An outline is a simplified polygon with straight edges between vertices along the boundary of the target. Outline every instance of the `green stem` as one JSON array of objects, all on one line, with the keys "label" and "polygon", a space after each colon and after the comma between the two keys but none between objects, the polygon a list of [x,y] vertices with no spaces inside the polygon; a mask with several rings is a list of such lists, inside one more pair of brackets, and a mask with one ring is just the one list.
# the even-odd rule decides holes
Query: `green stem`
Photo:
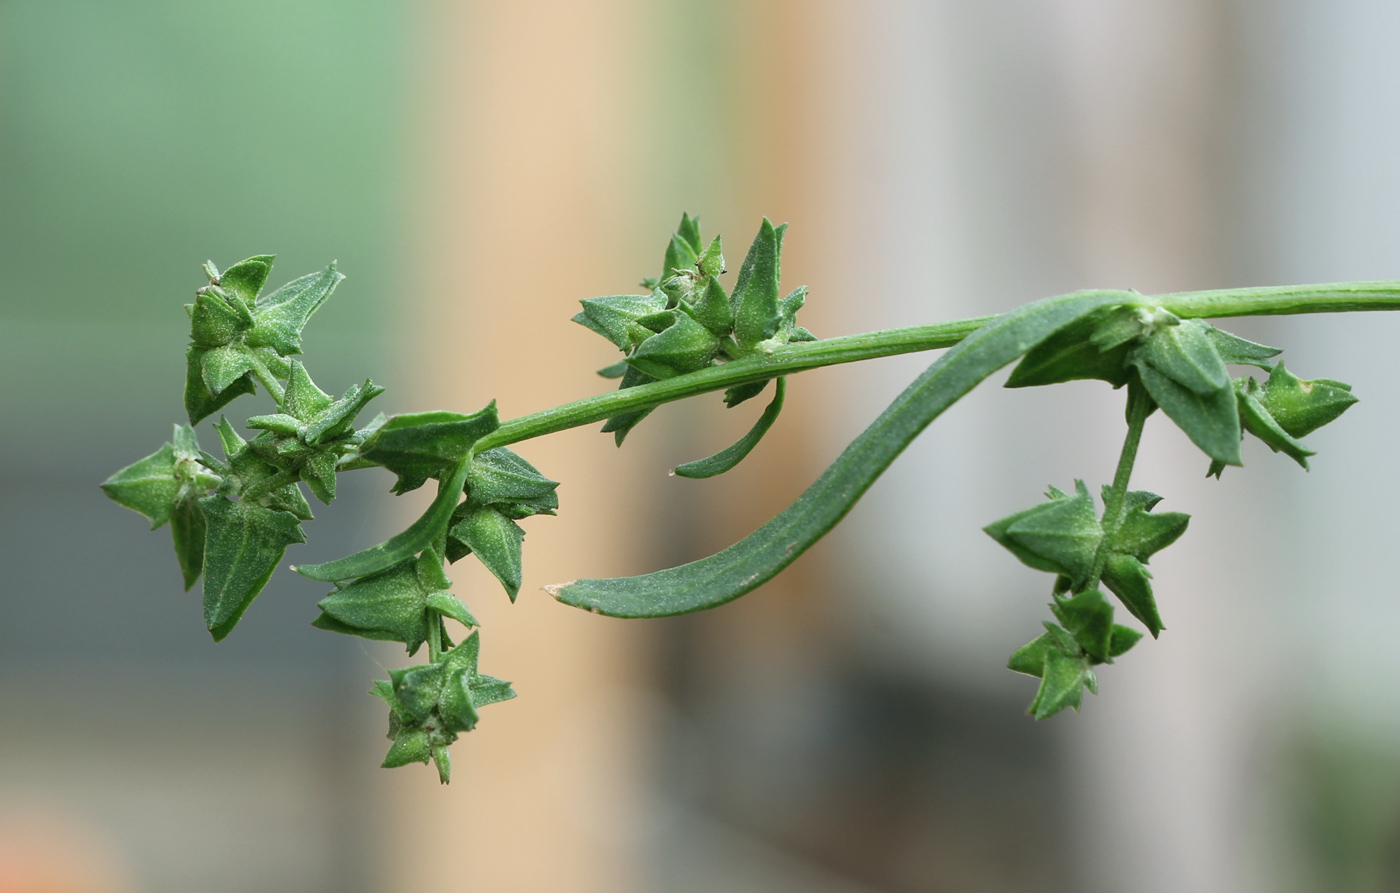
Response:
[{"label": "green stem", "polygon": [[[478,452],[601,421],[614,416],[742,384],[833,365],[949,347],[996,317],[986,316],[957,321],[837,337],[776,347],[771,353],[733,361],[674,378],[586,398],[507,421],[475,446]],[[1400,309],[1400,280],[1187,292],[1151,297],[1123,291],[1125,303],[1153,303],[1183,318],[1208,318]]]},{"label": "green stem", "polygon": [[263,363],[253,358],[254,365],[252,370],[259,381],[273,398],[276,403],[280,406],[284,400],[285,390],[277,379],[266,367]]},{"label": "green stem", "polygon": [[442,652],[442,643],[443,625],[441,616],[433,611],[429,611],[430,619],[428,626],[429,662],[435,664],[440,661]]},{"label": "green stem", "polygon": [[1112,485],[1104,497],[1105,506],[1102,522],[1103,533],[1088,584],[1091,588],[1096,587],[1103,572],[1108,553],[1108,544],[1112,542],[1123,520],[1125,502],[1131,476],[1146,420],[1157,407],[1135,375],[1129,383],[1126,416],[1128,427]]}]

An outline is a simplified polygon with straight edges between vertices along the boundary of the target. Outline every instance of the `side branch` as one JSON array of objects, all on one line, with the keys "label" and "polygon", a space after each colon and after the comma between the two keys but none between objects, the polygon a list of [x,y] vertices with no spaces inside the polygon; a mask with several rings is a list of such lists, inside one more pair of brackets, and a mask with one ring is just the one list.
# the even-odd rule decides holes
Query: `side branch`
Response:
[{"label": "side branch", "polygon": [[[935,324],[836,337],[775,348],[771,353],[726,363],[670,379],[598,395],[504,422],[497,430],[480,441],[477,450],[484,451],[714,391],[832,365],[951,347],[998,316],[993,315]],[[1123,302],[1157,305],[1183,318],[1204,318],[1391,310],[1400,309],[1400,280],[1200,291],[1147,296],[1134,292],[1120,292]]]}]

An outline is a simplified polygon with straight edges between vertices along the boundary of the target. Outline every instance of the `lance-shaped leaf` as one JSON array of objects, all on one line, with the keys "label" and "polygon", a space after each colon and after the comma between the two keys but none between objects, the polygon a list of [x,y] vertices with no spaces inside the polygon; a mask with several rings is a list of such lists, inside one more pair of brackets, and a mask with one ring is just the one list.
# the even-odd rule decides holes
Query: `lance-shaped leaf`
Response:
[{"label": "lance-shaped leaf", "polygon": [[1243,465],[1240,451],[1241,429],[1235,391],[1229,384],[1205,394],[1186,387],[1145,362],[1136,362],[1136,367],[1144,387],[1157,404],[1199,448],[1215,461],[1227,465]]},{"label": "lance-shaped leaf", "polygon": [[692,253],[697,254],[701,253],[703,242],[699,227],[700,221],[699,216],[692,216],[684,212],[676,233],[690,249]]},{"label": "lance-shaped leaf", "polygon": [[666,309],[666,296],[658,290],[646,295],[619,295],[585,299],[580,302],[584,310],[573,317],[573,321],[605,337],[624,352],[629,352],[654,333],[636,321]]},{"label": "lance-shaped leaf", "polygon": [[776,229],[766,216],[743,263],[731,298],[734,320],[734,337],[741,347],[750,347],[773,336],[776,332],[780,321],[778,304],[780,293],[780,240]]},{"label": "lance-shaped leaf", "polygon": [[542,511],[531,511],[530,514],[549,512],[558,508],[557,488],[560,484],[544,476],[526,460],[507,448],[498,448],[473,455],[469,466],[467,490],[472,501],[481,505],[519,504],[536,507]]},{"label": "lance-shaped leaf", "polygon": [[675,474],[683,477],[699,479],[717,476],[735,467],[752,451],[778,418],[783,405],[785,394],[785,377],[778,377],[774,397],[751,429],[738,441],[729,447],[707,458],[677,466],[674,470]]},{"label": "lance-shaped leaf", "polygon": [[596,374],[605,379],[617,379],[622,377],[630,367],[624,359],[601,369],[597,370]]},{"label": "lance-shaped leaf", "polygon": [[1133,350],[1133,361],[1139,365],[1146,364],[1178,384],[1199,395],[1208,396],[1230,385],[1228,372],[1212,338],[1208,333],[1211,327],[1202,320],[1190,319],[1175,325],[1162,326],[1143,339]]},{"label": "lance-shaped leaf", "polygon": [[396,415],[389,418],[362,445],[359,456],[380,465],[399,476],[393,492],[400,494],[418,488],[430,478],[440,476],[467,456],[472,445],[498,427],[500,422],[494,401],[485,408],[470,415],[444,411]]},{"label": "lance-shaped leaf", "polygon": [[352,386],[343,397],[331,404],[312,422],[308,425],[301,438],[308,444],[313,446],[342,437],[351,431],[356,418],[370,400],[382,393],[385,389],[374,384],[367,378],[362,385]]},{"label": "lance-shaped leaf", "polygon": [[629,578],[578,580],[545,588],[562,602],[614,617],[667,616],[715,607],[755,589],[786,567],[837,523],[887,467],[922,430],[980,382],[1059,329],[1100,308],[1125,301],[1132,294],[1123,292],[1082,292],[1035,302],[989,321],[943,355],[893,402],[792,505],[740,542],[716,554],[682,566]]},{"label": "lance-shaped leaf", "polygon": [[[1125,363],[1131,340],[1143,332],[1134,307],[1108,308],[1092,317],[1066,327],[1027,352],[1012,372],[1005,386],[1015,388],[1047,385],[1075,380],[1096,379],[1107,381],[1116,388],[1126,383],[1129,374]],[[1131,338],[1123,340],[1116,340],[1125,318],[1131,326]],[[1108,347],[1096,342],[1095,336],[1106,330],[1113,332],[1114,338],[1098,340]]]},{"label": "lance-shaped leaf", "polygon": [[1357,401],[1348,384],[1330,379],[1300,380],[1280,362],[1273,370],[1256,399],[1290,437],[1300,438],[1333,421]]},{"label": "lance-shaped leaf", "polygon": [[1273,369],[1275,365],[1270,359],[1281,353],[1281,349],[1270,347],[1247,340],[1212,326],[1207,326],[1206,331],[1224,363],[1238,365],[1251,365],[1268,371]]},{"label": "lance-shaped leaf", "polygon": [[663,379],[699,370],[710,365],[719,352],[720,342],[718,337],[686,313],[677,311],[674,322],[663,331],[643,341],[627,359],[629,365],[657,379]]},{"label": "lance-shaped leaf", "polygon": [[250,347],[267,346],[283,357],[301,352],[302,331],[310,317],[325,301],[345,277],[336,270],[336,265],[333,261],[321,273],[309,274],[294,280],[258,300],[253,308],[254,326],[245,338]]},{"label": "lance-shaped leaf", "polygon": [[199,491],[189,487],[175,503],[170,519],[172,539],[178,562],[180,566],[185,591],[189,591],[198,580],[202,573],[207,534],[207,526],[199,500]]},{"label": "lance-shaped leaf", "polygon": [[1076,481],[1076,492],[1074,496],[1061,495],[984,527],[985,531],[1030,567],[1070,577],[1077,589],[1084,584],[1092,569],[1103,532],[1089,491],[1082,481]]},{"label": "lance-shaped leaf", "polygon": [[307,578],[324,582],[337,582],[364,576],[382,571],[413,555],[420,553],[445,533],[461,494],[467,476],[467,462],[461,459],[449,475],[445,474],[440,482],[437,497],[420,518],[406,530],[389,540],[346,557],[321,564],[295,566],[294,570]]},{"label": "lance-shaped leaf", "polygon": [[464,518],[451,529],[450,535],[470,549],[502,584],[512,602],[518,594],[522,580],[522,549],[524,530],[504,514],[488,506],[469,509]]},{"label": "lance-shaped leaf", "polygon": [[1134,616],[1146,626],[1155,639],[1164,629],[1150,582],[1151,574],[1139,559],[1129,554],[1114,552],[1107,556],[1102,581]]},{"label": "lance-shaped leaf", "polygon": [[199,501],[207,526],[204,565],[204,611],[206,623],[215,641],[220,641],[229,634],[253,600],[266,584],[289,544],[306,542],[295,515],[244,502],[235,502],[216,494]]}]

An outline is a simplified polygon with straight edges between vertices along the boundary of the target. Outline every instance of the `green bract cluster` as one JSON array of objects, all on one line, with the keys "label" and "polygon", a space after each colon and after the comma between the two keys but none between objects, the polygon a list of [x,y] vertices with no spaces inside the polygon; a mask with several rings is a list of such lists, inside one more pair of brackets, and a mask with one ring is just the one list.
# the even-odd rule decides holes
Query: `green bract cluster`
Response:
[{"label": "green bract cluster", "polygon": [[[533,514],[553,514],[558,505],[554,483],[505,447],[473,453],[477,443],[500,426],[494,404],[472,415],[444,412],[377,417],[357,430],[356,417],[384,389],[367,380],[336,399],[321,390],[298,359],[303,327],[343,278],[332,266],[259,297],[274,258],[259,255],[219,273],[211,262],[204,267],[210,280],[188,307],[191,323],[185,402],[191,425],[177,425],[172,443],[111,477],[102,487],[114,501],[147,515],[157,527],[169,520],[187,590],[203,575],[205,620],[216,642],[229,634],[266,584],[289,544],[306,542],[301,525],[313,517],[301,483],[323,504],[335,498],[338,472],[380,466],[397,475],[394,493],[404,493],[437,479],[440,491],[427,513],[404,534],[344,559],[297,568],[305,577],[335,584],[335,590],[321,601],[313,625],[332,632],[403,643],[410,655],[429,644],[429,664],[397,672],[373,692],[390,703],[392,747],[385,766],[434,760],[445,783],[450,775],[446,745],[476,724],[476,707],[515,696],[507,683],[477,673],[478,633],[454,648],[442,618],[473,628],[479,624],[451,589],[442,565],[473,553],[498,577],[513,600],[520,588],[522,531],[515,521]],[[250,417],[245,426],[258,433],[247,440],[223,417],[214,427],[222,445],[222,460],[200,449],[192,426],[258,384],[274,398],[276,412]]]},{"label": "green bract cluster", "polygon": [[[624,359],[599,374],[621,380],[619,390],[502,423],[494,402],[473,414],[441,411],[376,417],[357,429],[358,416],[384,390],[367,379],[337,399],[318,388],[299,359],[303,328],[343,279],[334,264],[263,295],[273,256],[251,257],[220,273],[211,263],[191,305],[184,422],[161,449],[113,475],[102,486],[108,497],[162,525],[168,522],[186,590],[202,578],[205,621],[216,642],[231,633],[313,514],[301,485],[324,504],[333,501],[340,472],[377,467],[393,473],[396,495],[436,482],[436,496],[416,522],[388,540],[337,560],[294,567],[303,577],[333,585],[311,623],[322,630],[402,644],[411,656],[427,644],[428,662],[390,672],[371,692],[389,705],[389,766],[434,762],[444,783],[450,776],[449,744],[477,724],[479,707],[515,696],[509,683],[479,673],[480,624],[453,591],[444,565],[474,554],[514,600],[520,589],[524,518],[557,512],[557,485],[507,446],[533,437],[603,420],[618,444],[656,405],[719,389],[732,408],[775,384],[773,398],[751,430],[731,447],[675,471],[701,479],[726,472],[749,454],[782,412],[787,373],[918,350],[950,348],[892,402],[791,505],[737,544],[688,564],[630,577],[578,580],[544,588],[565,604],[616,617],[661,617],[713,608],[748,593],[779,573],[834,527],[916,436],[982,381],[1013,362],[1010,388],[1098,378],[1126,391],[1128,431],[1113,482],[1102,488],[1101,509],[1083,481],[985,529],[1026,565],[1055,575],[1046,632],[1013,654],[1009,668],[1041,679],[1030,713],[1039,719],[1080,704],[1084,687],[1096,692],[1095,668],[1119,658],[1143,637],[1117,622],[1106,588],[1155,639],[1163,628],[1147,563],[1186,531],[1188,515],[1155,511],[1162,497],[1128,488],[1145,420],[1159,408],[1209,457],[1211,476],[1241,462],[1241,441],[1246,431],[1305,467],[1312,452],[1299,439],[1336,418],[1356,401],[1347,384],[1327,379],[1301,381],[1275,359],[1279,351],[1220,331],[1200,317],[1400,308],[1400,282],[1228,290],[1152,297],[1102,289],[1046,298],[998,316],[821,340],[795,323],[806,287],[779,297],[784,226],[762,224],[728,292],[721,239],[702,240],[697,219],[686,214],[667,245],[661,276],[642,280],[647,293],[587,299],[575,320],[621,349]],[[223,458],[201,450],[193,426],[261,385],[276,410],[247,419],[248,438],[222,417],[215,425]],[[1257,366],[1267,378],[1230,378],[1229,365]],[[469,631],[455,646],[446,619]]]},{"label": "green bract cluster", "polygon": [[[581,301],[583,309],[573,320],[606,338],[626,355],[623,361],[598,371],[604,378],[620,378],[623,389],[695,372],[720,363],[767,354],[790,343],[816,341],[815,336],[796,324],[796,315],[806,301],[807,287],[801,286],[780,298],[781,254],[787,223],[776,227],[765,218],[741,266],[731,293],[727,293],[717,277],[726,272],[721,238],[717,236],[705,246],[697,219],[685,214],[666,248],[661,276],[642,280],[650,294],[600,297]],[[784,401],[785,381],[779,377],[774,398],[754,427],[738,442],[715,456],[677,467],[676,474],[695,478],[711,477],[733,468],[750,452],[776,420]],[[608,418],[602,431],[612,432],[619,447],[627,435],[651,410],[647,409]],[[769,382],[761,380],[727,388],[724,402],[731,408],[761,393]]]},{"label": "green bract cluster", "polygon": [[[1208,474],[1218,478],[1226,465],[1242,465],[1241,442],[1245,430],[1306,468],[1309,451],[1298,438],[1335,419],[1356,401],[1348,385],[1333,380],[1300,381],[1274,358],[1282,351],[1242,339],[1198,319],[1182,319],[1159,307],[1133,301],[1101,310],[1055,333],[1027,352],[1008,380],[1008,388],[1099,378],[1128,389],[1128,434],[1114,484],[1103,488],[1104,513],[1099,516],[1087,487],[1079,480],[1073,496],[1051,487],[1047,501],[987,526],[984,530],[1028,566],[1055,574],[1051,610],[1060,625],[1046,622],[1047,632],[1014,653],[1008,667],[1042,679],[1029,712],[1039,719],[1080,704],[1082,688],[1098,689],[1092,666],[1111,662],[1138,642],[1141,633],[1113,623],[1114,608],[1097,587],[1102,582],[1155,639],[1163,629],[1146,562],[1185,533],[1190,518],[1185,514],[1152,511],[1163,497],[1127,488],[1144,422],[1159,407],[1211,459]],[[1262,385],[1251,376],[1231,380],[1226,366],[1252,365],[1270,372]]]}]

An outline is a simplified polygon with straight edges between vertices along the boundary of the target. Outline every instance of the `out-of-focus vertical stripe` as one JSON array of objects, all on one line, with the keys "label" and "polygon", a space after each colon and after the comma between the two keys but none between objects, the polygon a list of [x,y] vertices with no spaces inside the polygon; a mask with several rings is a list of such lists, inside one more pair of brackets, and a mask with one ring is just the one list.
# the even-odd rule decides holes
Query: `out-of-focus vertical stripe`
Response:
[{"label": "out-of-focus vertical stripe", "polygon": [[[594,336],[569,322],[579,298],[632,290],[640,268],[627,220],[641,176],[629,114],[653,57],[643,50],[634,1],[441,4],[423,16],[427,101],[423,111],[423,168],[415,172],[421,196],[412,278],[424,301],[408,348],[417,362],[416,406],[475,410],[494,397],[507,418],[607,389],[592,370],[609,361]],[[642,522],[629,514],[628,460],[591,427],[520,446],[519,451],[546,474],[560,481],[561,517],[526,520],[525,584],[515,606],[471,558],[450,569],[459,591],[483,624],[481,669],[514,681],[519,699],[485,709],[480,727],[455,745],[452,785],[442,790],[430,770],[398,770],[387,780],[398,819],[391,836],[387,888],[412,892],[429,885],[460,891],[616,891],[628,889],[642,761],[636,679],[645,626],[596,617],[554,604],[539,586],[577,576],[635,572],[637,566],[624,560]]]}]

